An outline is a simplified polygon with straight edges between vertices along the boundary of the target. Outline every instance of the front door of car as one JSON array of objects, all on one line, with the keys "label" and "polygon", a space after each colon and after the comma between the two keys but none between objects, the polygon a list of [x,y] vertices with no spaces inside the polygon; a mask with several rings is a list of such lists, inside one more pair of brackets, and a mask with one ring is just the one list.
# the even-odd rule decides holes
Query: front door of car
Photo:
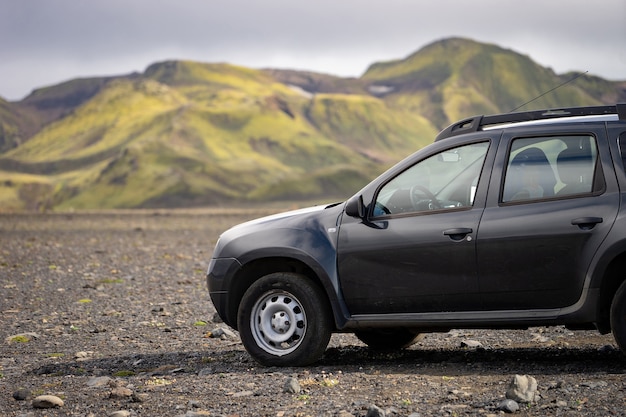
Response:
[{"label": "front door of car", "polygon": [[482,174],[490,142],[482,141],[444,150],[421,160],[380,184],[364,220],[345,216],[339,232],[338,255],[338,270],[341,288],[351,314],[417,313],[439,311],[457,311],[479,308],[480,300],[475,257],[475,238],[484,205],[488,179],[483,182]]},{"label": "front door of car", "polygon": [[565,132],[555,130],[543,131],[531,136],[525,131],[518,136],[513,132],[505,133],[501,140],[492,177],[487,204],[477,236],[478,269],[484,309],[491,310],[557,309],[575,304],[580,299],[588,267],[597,249],[615,220],[619,203],[615,176],[602,169],[602,161],[610,163],[610,154],[606,146],[605,130],[600,124],[595,130],[588,126],[583,129]]}]

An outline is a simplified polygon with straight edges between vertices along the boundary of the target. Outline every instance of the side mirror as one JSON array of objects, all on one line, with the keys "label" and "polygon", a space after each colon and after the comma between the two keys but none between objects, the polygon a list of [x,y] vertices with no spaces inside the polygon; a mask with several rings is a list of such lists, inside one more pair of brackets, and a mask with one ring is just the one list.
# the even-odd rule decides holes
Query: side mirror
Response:
[{"label": "side mirror", "polygon": [[346,204],[345,211],[346,215],[353,217],[357,217],[362,219],[365,218],[365,208],[362,195],[358,195],[352,197]]}]

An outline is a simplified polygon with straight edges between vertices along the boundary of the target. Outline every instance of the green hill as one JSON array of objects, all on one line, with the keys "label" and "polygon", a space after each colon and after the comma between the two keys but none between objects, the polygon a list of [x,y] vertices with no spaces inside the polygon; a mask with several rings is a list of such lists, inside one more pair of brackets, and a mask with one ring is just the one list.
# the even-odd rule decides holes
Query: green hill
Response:
[{"label": "green hill", "polygon": [[616,83],[589,76],[581,77],[574,82],[568,83],[546,95],[541,95],[579,74],[556,75],[550,68],[541,67],[529,57],[495,45],[481,43],[466,39],[450,38],[430,44],[419,51],[402,60],[372,64],[361,78],[371,81],[373,86],[386,87],[389,91],[385,99],[399,106],[408,107],[427,116],[440,128],[469,115],[508,112],[527,102],[532,101],[520,110],[615,103],[626,98],[624,83]]},{"label": "green hill", "polygon": [[[0,101],[0,210],[71,209],[137,207],[180,207],[294,200],[329,200],[346,198],[394,162],[431,142],[439,129],[460,118],[474,114],[507,111],[572,78],[574,74],[557,75],[527,57],[499,47],[456,38],[435,42],[403,60],[373,64],[361,78],[344,78],[301,71],[257,70],[225,64],[172,61],[153,64],[143,73],[117,77],[78,79],[36,91],[20,102]],[[626,85],[586,75],[529,104],[529,108],[611,103],[626,100]]]}]

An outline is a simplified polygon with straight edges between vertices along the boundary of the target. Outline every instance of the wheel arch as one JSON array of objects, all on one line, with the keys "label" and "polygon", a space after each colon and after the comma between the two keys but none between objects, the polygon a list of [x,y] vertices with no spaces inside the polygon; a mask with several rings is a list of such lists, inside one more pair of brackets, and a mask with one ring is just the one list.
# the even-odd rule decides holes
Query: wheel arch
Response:
[{"label": "wheel arch", "polygon": [[602,272],[601,277],[599,296],[597,307],[598,309],[596,326],[601,333],[608,333],[611,331],[610,324],[610,317],[611,305],[616,292],[620,286],[626,279],[626,248],[622,248],[621,252],[614,254]]},{"label": "wheel arch", "polygon": [[228,321],[236,326],[239,307],[244,294],[249,287],[257,280],[271,273],[284,272],[296,273],[305,277],[319,287],[326,296],[329,308],[331,308],[336,329],[340,323],[346,319],[338,312],[342,309],[337,307],[339,304],[338,298],[330,279],[302,260],[291,257],[283,256],[270,256],[252,260],[242,265],[232,280],[232,285],[229,292],[228,312],[227,310]]}]

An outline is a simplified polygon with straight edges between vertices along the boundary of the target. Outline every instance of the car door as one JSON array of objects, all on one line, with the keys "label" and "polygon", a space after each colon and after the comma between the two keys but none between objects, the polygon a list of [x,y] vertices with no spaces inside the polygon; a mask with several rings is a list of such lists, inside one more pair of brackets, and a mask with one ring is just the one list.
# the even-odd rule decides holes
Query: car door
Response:
[{"label": "car door", "polygon": [[469,308],[477,308],[480,301],[477,277],[474,239],[482,213],[488,180],[484,180],[484,168],[491,142],[484,139],[440,150],[422,158],[374,184],[376,190],[369,204],[369,212],[364,220],[345,216],[340,227],[338,246],[338,270],[341,289],[348,308],[352,314],[408,313],[442,311],[457,311]]},{"label": "car door", "polygon": [[615,177],[610,170],[602,170],[603,163],[610,164],[611,159],[606,140],[606,132],[603,124],[589,125],[583,127],[565,130],[557,128],[530,131],[505,131],[501,140],[492,176],[487,204],[477,235],[477,248],[479,283],[483,298],[483,305],[486,310],[507,310],[556,309],[574,305],[581,296],[588,268],[595,253],[616,218],[619,202]]}]

